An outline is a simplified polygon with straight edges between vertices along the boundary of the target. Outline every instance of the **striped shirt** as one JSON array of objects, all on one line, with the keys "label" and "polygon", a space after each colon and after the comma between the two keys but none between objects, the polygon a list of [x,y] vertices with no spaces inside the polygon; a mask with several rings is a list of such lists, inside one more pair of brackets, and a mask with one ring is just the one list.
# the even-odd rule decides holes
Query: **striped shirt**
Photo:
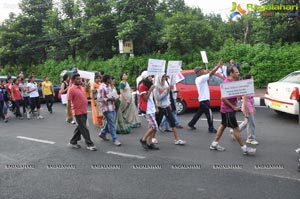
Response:
[{"label": "striped shirt", "polygon": [[105,112],[111,112],[115,110],[115,105],[114,100],[110,100],[107,95],[108,95],[108,94],[113,92],[113,90],[111,86],[104,83],[102,84],[101,85],[99,91],[99,96],[98,101],[102,102],[102,111]]}]

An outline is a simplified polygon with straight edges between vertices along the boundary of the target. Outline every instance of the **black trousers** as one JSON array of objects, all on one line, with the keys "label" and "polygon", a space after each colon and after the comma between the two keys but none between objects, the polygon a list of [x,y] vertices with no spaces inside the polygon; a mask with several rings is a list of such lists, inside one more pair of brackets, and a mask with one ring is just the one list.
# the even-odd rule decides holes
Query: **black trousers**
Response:
[{"label": "black trousers", "polygon": [[156,115],[156,121],[159,127],[163,118],[163,116],[165,116],[169,124],[172,128],[176,126],[175,124],[175,120],[171,111],[171,108],[169,107],[164,108],[158,107],[159,111]]},{"label": "black trousers", "polygon": [[49,112],[52,111],[53,101],[54,103],[53,95],[45,95],[45,99],[47,108]]},{"label": "black trousers", "polygon": [[194,126],[197,122],[203,113],[204,113],[207,119],[207,123],[208,123],[209,130],[212,130],[214,128],[213,125],[213,117],[211,109],[209,102],[209,100],[204,100],[206,101],[200,101],[199,106],[199,107],[196,113],[192,119],[188,124],[190,126]]},{"label": "black trousers", "polygon": [[0,119],[1,117],[4,121],[5,117],[3,110],[4,105],[4,101],[0,101]]},{"label": "black trousers", "polygon": [[86,125],[87,121],[87,114],[82,114],[80,115],[75,115],[75,117],[77,124],[76,129],[74,131],[73,136],[70,141],[71,144],[77,144],[77,143],[81,138],[81,134],[85,140],[86,145],[89,146],[94,146],[94,144],[91,140],[89,131]]}]

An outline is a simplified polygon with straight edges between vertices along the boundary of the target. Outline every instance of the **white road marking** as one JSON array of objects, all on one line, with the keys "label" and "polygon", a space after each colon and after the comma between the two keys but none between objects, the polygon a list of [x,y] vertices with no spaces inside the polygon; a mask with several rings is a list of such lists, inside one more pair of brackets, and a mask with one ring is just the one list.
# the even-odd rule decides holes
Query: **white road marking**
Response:
[{"label": "white road marking", "polygon": [[117,155],[125,157],[128,157],[141,159],[145,159],[147,157],[135,155],[123,153],[111,151],[108,151],[105,153],[110,154]]},{"label": "white road marking", "polygon": [[20,136],[17,136],[17,138],[22,139],[33,141],[38,142],[50,144],[55,144],[55,142],[44,140],[43,140],[32,138]]}]

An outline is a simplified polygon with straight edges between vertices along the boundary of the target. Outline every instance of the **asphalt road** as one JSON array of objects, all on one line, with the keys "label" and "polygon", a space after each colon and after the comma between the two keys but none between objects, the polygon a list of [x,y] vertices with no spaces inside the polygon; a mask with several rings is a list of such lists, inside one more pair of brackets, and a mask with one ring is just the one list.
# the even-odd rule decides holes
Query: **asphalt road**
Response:
[{"label": "asphalt road", "polygon": [[[69,149],[67,145],[75,126],[64,122],[65,116],[65,107],[56,102],[53,115],[46,113],[44,104],[42,112],[46,119],[17,120],[13,118],[7,124],[0,122],[0,199],[30,199],[50,198],[67,199],[72,198],[105,199],[120,198],[124,199],[145,198],[264,198],[276,198],[298,199],[300,195],[300,174],[297,170],[298,157],[293,149],[300,147],[300,132],[297,117],[281,116],[266,108],[257,108],[256,123],[257,129],[256,133],[257,139],[260,143],[257,147],[257,154],[252,157],[242,155],[240,148],[236,142],[231,140],[227,130],[219,143],[228,150],[224,152],[212,151],[208,149],[214,135],[207,133],[207,125],[204,115],[196,126],[198,130],[179,129],[180,136],[187,141],[187,146],[177,146],[173,144],[173,137],[171,133],[157,133],[160,151],[146,151],[140,146],[139,139],[146,130],[146,123],[143,118],[142,128],[134,129],[129,135],[119,135],[119,140],[124,144],[120,147],[115,146],[110,142],[103,142],[97,136],[99,130],[90,125],[91,136],[98,150],[94,152],[83,149]],[[180,116],[181,124],[185,126],[194,114],[193,110]],[[219,125],[220,114],[217,110],[214,111],[215,127]],[[242,115],[238,112],[238,118],[242,121]],[[82,141],[80,146],[85,146]],[[27,140],[29,138],[38,140]]]}]

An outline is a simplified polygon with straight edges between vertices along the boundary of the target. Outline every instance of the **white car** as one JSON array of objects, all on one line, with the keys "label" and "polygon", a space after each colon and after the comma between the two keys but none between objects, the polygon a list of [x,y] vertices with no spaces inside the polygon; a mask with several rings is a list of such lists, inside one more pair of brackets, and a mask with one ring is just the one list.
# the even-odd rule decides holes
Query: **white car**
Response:
[{"label": "white car", "polygon": [[300,71],[295,71],[286,76],[277,82],[269,83],[267,87],[266,93],[264,98],[266,106],[274,110],[278,113],[283,113],[281,112],[297,115],[299,114],[299,105],[300,75]]}]

